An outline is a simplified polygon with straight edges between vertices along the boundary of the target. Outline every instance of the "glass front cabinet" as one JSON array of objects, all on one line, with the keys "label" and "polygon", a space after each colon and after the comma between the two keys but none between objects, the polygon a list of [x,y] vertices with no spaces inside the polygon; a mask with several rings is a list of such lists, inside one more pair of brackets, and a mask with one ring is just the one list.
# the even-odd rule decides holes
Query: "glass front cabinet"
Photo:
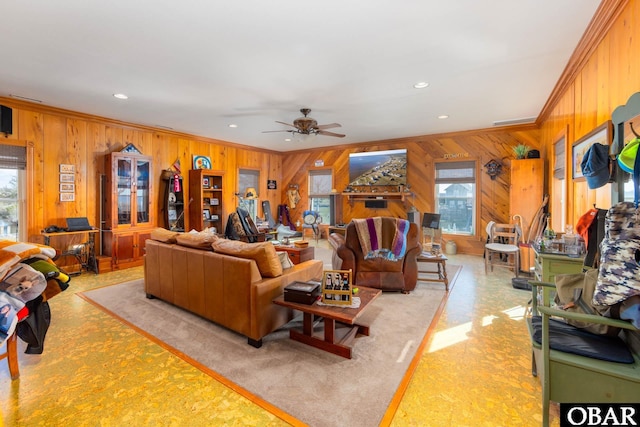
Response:
[{"label": "glass front cabinet", "polygon": [[106,155],[105,170],[106,174],[104,194],[104,211],[103,254],[112,258],[112,269],[126,268],[137,265],[142,265],[145,241],[149,238],[154,222],[151,201],[153,197],[153,174],[151,157],[129,152],[116,152]]}]

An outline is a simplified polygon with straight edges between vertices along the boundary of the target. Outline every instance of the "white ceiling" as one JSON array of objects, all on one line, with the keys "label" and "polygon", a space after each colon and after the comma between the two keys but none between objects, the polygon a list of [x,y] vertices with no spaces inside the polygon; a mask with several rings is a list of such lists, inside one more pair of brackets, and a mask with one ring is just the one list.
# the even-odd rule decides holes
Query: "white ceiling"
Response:
[{"label": "white ceiling", "polygon": [[[311,116],[321,124],[339,122],[343,127],[330,130],[348,135],[344,138],[318,136],[311,146],[326,146],[491,127],[495,121],[537,117],[597,8],[599,0],[376,0],[272,1],[167,0],[30,0],[26,1],[0,0],[0,96],[18,96],[40,100],[43,104],[145,125],[167,127],[182,132],[281,151],[309,148],[303,142],[284,142],[289,133],[265,133],[261,131],[291,129],[274,121],[293,122],[302,107],[312,108]],[[418,81],[428,81],[429,87],[419,90],[412,87]],[[126,93],[130,98],[124,101],[113,98],[114,93]],[[436,118],[443,113],[450,116],[445,120]]]}]

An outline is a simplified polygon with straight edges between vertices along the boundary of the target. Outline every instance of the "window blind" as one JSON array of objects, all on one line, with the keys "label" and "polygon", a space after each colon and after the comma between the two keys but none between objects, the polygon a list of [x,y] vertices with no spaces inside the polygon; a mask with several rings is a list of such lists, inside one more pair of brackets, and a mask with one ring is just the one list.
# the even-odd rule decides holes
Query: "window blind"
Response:
[{"label": "window blind", "polygon": [[10,145],[4,145],[0,144],[0,169],[11,169],[26,170],[26,147],[22,146]]},{"label": "window blind", "polygon": [[331,193],[332,185],[332,174],[330,170],[313,170],[309,172],[309,195],[313,196],[316,195],[327,195]]},{"label": "window blind", "polygon": [[563,138],[554,144],[554,165],[553,174],[554,178],[561,180],[565,179],[565,139]]},{"label": "window blind", "polygon": [[471,161],[467,161],[463,162],[458,162],[436,163],[435,167],[436,171],[436,178],[435,180],[436,184],[441,183],[474,183],[476,178],[475,167],[475,162]]}]

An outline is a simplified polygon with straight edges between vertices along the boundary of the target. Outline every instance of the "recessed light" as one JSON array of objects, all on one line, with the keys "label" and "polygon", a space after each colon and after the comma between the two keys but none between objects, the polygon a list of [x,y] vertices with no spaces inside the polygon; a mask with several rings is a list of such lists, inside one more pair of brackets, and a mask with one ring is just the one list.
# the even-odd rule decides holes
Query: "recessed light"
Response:
[{"label": "recessed light", "polygon": [[231,128],[236,128],[239,126],[236,124],[229,124],[228,127]]},{"label": "recessed light", "polygon": [[429,86],[429,83],[425,82],[419,82],[413,85],[413,87],[417,89],[420,89],[425,88]]},{"label": "recessed light", "polygon": [[113,97],[124,100],[128,99],[128,96],[125,94],[119,93],[113,94]]},{"label": "recessed light", "polygon": [[440,115],[436,118],[441,119],[446,119],[450,117],[447,115]]},{"label": "recessed light", "polygon": [[284,140],[285,142],[289,142],[293,140],[290,138],[285,138]]}]

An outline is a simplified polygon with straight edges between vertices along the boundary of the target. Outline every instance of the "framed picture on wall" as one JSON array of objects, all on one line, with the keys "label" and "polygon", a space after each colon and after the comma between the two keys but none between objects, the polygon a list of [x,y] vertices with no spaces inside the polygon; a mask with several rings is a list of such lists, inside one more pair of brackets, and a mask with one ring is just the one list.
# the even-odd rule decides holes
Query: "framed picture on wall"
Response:
[{"label": "framed picture on wall", "polygon": [[605,145],[610,145],[612,134],[612,122],[609,120],[597,127],[587,134],[572,144],[572,176],[573,180],[580,181],[585,180],[581,167],[582,159],[592,145],[598,143]]},{"label": "framed picture on wall", "polygon": [[60,181],[61,183],[65,182],[69,182],[73,183],[75,178],[75,176],[74,174],[62,173],[60,175]]},{"label": "framed picture on wall", "polygon": [[62,173],[75,173],[75,165],[71,164],[60,164],[59,167],[59,172]]},{"label": "framed picture on wall", "polygon": [[60,183],[59,186],[59,190],[61,193],[66,192],[75,192],[75,184],[71,183]]}]

